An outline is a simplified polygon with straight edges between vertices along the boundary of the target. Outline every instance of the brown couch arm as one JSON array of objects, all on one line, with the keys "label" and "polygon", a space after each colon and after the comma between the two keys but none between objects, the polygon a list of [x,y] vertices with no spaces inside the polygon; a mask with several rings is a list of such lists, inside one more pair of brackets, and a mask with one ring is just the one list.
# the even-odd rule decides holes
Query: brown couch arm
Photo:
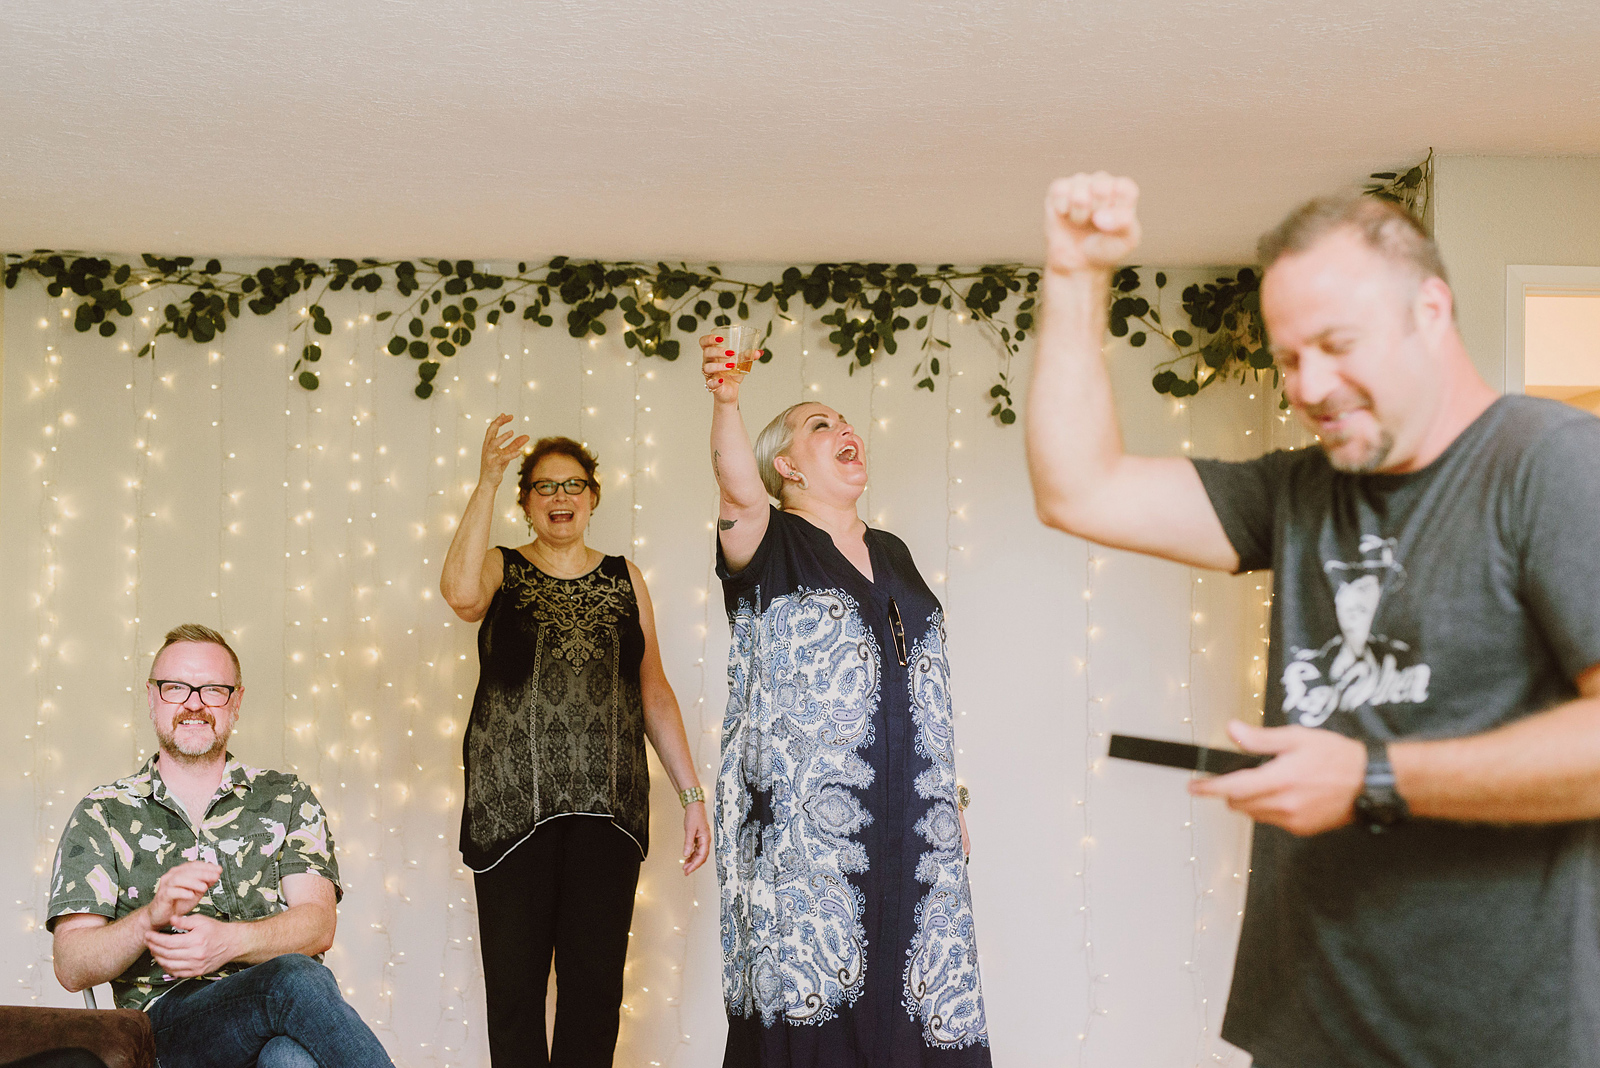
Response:
[{"label": "brown couch arm", "polygon": [[155,1068],[156,1061],[153,1032],[146,1013],[134,1010],[99,1010],[21,1006],[0,1006],[0,1064],[49,1050],[67,1047],[82,1047],[98,1055],[109,1068]]}]

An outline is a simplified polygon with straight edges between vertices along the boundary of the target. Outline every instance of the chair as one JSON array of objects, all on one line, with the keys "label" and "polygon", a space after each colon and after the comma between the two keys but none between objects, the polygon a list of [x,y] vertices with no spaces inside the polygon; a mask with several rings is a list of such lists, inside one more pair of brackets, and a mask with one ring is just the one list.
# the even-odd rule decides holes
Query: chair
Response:
[{"label": "chair", "polygon": [[31,1006],[0,1006],[0,1064],[54,1049],[82,1047],[99,1056],[109,1068],[156,1068],[154,1036],[148,1016],[141,1011],[125,1009],[99,1010],[91,987],[84,991],[85,1009],[66,1009]]}]

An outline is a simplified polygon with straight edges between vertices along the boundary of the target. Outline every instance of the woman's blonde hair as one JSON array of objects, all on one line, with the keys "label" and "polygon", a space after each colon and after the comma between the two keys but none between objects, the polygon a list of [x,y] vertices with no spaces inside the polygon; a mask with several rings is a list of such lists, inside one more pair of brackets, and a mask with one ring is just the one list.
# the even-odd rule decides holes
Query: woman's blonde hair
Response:
[{"label": "woman's blonde hair", "polygon": [[809,402],[802,402],[790,406],[773,418],[757,436],[753,449],[760,477],[767,493],[781,504],[784,480],[773,465],[776,457],[786,452],[793,442],[794,428],[788,419],[795,411]]}]

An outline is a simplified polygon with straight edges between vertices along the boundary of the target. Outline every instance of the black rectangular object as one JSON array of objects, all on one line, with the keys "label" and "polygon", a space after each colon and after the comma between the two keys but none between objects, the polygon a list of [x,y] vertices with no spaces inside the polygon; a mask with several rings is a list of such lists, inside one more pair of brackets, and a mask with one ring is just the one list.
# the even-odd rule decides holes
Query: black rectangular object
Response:
[{"label": "black rectangular object", "polygon": [[1192,744],[1117,734],[1112,734],[1108,755],[1112,757],[1185,769],[1207,774],[1222,774],[1257,767],[1271,758],[1267,755],[1242,753],[1237,751],[1205,747]]}]

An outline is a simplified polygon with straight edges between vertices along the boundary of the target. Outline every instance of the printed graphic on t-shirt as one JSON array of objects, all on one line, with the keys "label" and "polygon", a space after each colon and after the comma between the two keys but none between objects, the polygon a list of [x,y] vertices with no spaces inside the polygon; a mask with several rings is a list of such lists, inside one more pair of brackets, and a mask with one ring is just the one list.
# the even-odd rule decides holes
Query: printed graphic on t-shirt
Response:
[{"label": "printed graphic on t-shirt", "polygon": [[1360,561],[1326,561],[1323,568],[1334,589],[1335,615],[1340,633],[1317,648],[1290,647],[1282,678],[1285,696],[1283,710],[1293,722],[1312,727],[1323,725],[1336,711],[1348,711],[1364,706],[1426,702],[1431,671],[1407,642],[1373,631],[1381,600],[1405,584],[1406,571],[1395,555],[1396,539],[1365,535],[1359,543]]}]

